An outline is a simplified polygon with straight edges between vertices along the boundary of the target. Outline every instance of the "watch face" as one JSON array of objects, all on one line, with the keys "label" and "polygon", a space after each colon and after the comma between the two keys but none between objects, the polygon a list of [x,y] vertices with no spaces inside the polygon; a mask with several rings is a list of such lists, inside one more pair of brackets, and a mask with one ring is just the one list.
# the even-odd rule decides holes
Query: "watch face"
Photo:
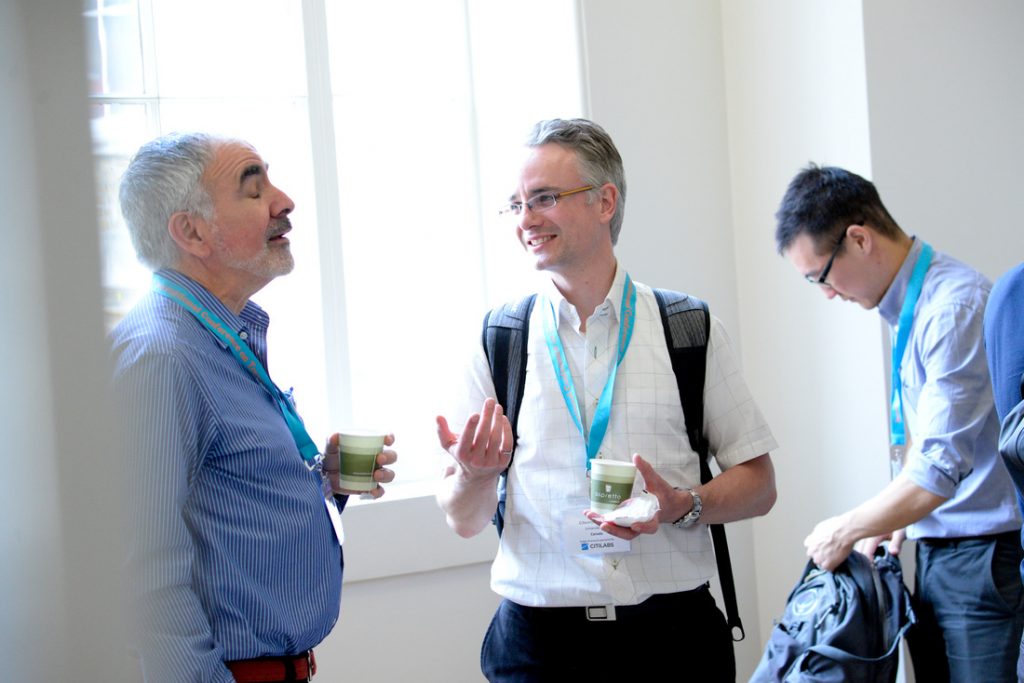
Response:
[{"label": "watch face", "polygon": [[702,511],[702,501],[698,493],[691,489],[688,490],[693,500],[693,506],[690,512],[683,517],[683,526],[690,526],[697,522],[701,515]]}]

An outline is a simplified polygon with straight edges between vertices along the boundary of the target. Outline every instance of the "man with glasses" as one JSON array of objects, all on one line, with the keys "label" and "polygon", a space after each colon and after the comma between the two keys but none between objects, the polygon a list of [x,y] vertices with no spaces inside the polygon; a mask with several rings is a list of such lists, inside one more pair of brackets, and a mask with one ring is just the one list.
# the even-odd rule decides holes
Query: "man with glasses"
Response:
[{"label": "man with glasses", "polygon": [[805,540],[808,554],[819,566],[832,571],[855,549],[870,555],[882,540],[890,538],[889,551],[897,555],[904,537],[916,540],[915,606],[919,623],[909,636],[916,678],[921,681],[1013,681],[1024,619],[1024,594],[1018,569],[1022,556],[1019,540],[1021,521],[1011,481],[997,453],[998,426],[982,336],[984,310],[991,285],[981,274],[902,231],[886,209],[872,183],[844,169],[811,165],[793,178],[777,211],[777,248],[806,279],[830,298],[838,297],[878,311],[892,330],[891,456],[896,464],[892,481],[881,492],[848,512],[819,523]]},{"label": "man with glasses", "polygon": [[[723,473],[702,486],[697,455],[690,445],[657,301],[650,287],[633,282],[613,252],[622,223],[626,189],[621,158],[607,132],[592,122],[578,119],[541,121],[528,139],[518,182],[503,210],[522,247],[550,281],[537,298],[529,320],[525,380],[514,439],[511,424],[496,400],[495,383],[481,345],[473,359],[456,434],[443,416],[438,418],[439,441],[451,456],[438,497],[451,527],[465,538],[483,531],[496,513],[498,479],[508,466],[503,532],[492,570],[492,588],[504,598],[484,639],[481,667],[490,681],[625,679],[643,671],[679,670],[694,681],[734,681],[735,667],[730,631],[707,586],[716,568],[707,526],[765,514],[775,502],[774,470],[768,453],[776,444],[744,383],[720,322],[711,320],[704,394],[704,431]],[[617,527],[590,510],[588,470],[592,457],[635,462],[642,486],[659,500],[660,509],[650,521]],[[627,643],[632,655],[616,651]],[[596,532],[602,541],[585,543]]]}]

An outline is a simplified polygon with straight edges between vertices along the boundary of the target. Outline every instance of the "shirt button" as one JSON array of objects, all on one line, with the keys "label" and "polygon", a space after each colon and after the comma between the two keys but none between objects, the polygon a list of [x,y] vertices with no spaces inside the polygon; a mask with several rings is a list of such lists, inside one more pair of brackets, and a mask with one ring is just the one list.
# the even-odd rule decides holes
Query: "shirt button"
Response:
[{"label": "shirt button", "polygon": [[239,332],[239,337],[243,340],[249,339],[248,338],[248,333],[244,330],[243,330]]}]

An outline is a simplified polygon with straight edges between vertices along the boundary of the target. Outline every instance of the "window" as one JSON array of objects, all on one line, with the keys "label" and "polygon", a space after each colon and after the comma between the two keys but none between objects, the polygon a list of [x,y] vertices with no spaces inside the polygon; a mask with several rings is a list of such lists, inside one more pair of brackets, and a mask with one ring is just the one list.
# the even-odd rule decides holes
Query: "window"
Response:
[{"label": "window", "polygon": [[507,224],[497,219],[497,209],[512,187],[521,142],[536,119],[582,115],[576,4],[570,0],[535,0],[497,4],[484,0],[396,0],[374,3],[310,0],[89,0],[84,15],[90,51],[89,71],[108,324],[113,325],[149,287],[149,273],[136,261],[117,203],[117,184],[130,156],[143,142],[166,132],[191,129],[222,133],[251,141],[270,164],[273,180],[296,201],[291,239],[297,266],[253,297],[271,314],[269,371],[281,387],[292,387],[311,435],[318,441],[345,424],[378,425],[395,432],[401,458],[393,491],[438,477],[434,416],[444,407],[443,392],[458,386],[466,345],[478,337],[485,308],[523,293],[532,275]]}]

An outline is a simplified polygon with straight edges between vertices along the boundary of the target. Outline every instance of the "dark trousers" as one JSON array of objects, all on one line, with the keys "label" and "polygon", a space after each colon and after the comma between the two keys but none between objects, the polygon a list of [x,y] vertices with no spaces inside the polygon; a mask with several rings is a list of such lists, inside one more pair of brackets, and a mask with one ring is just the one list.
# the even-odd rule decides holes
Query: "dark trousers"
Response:
[{"label": "dark trousers", "polygon": [[918,622],[907,634],[916,680],[929,683],[958,682],[1012,683],[1017,680],[1017,666],[1024,623],[1024,585],[1021,580],[1020,566],[1023,555],[1018,531],[993,536],[963,539],[922,539],[917,542],[914,604]]},{"label": "dark trousers", "polygon": [[546,681],[611,680],[639,680],[659,672],[669,672],[681,679],[706,682],[734,682],[736,675],[731,632],[706,585],[693,591],[653,596],[639,605],[616,608],[616,621],[588,621],[584,607],[560,608],[536,608],[522,606],[508,600],[502,601],[485,636],[481,654],[481,670],[491,683],[530,683]]}]

